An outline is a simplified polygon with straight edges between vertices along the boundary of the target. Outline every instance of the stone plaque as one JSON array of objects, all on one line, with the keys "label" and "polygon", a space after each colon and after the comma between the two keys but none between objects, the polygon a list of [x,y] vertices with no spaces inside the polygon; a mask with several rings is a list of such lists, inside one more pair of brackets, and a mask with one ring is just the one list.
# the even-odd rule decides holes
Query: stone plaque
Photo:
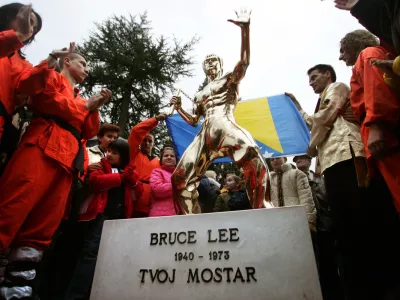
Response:
[{"label": "stone plaque", "polygon": [[305,208],[299,206],[285,208],[250,210],[246,211],[156,218],[121,220],[105,222],[103,230],[91,296],[90,300],[177,299],[236,299],[301,300],[322,299]]}]

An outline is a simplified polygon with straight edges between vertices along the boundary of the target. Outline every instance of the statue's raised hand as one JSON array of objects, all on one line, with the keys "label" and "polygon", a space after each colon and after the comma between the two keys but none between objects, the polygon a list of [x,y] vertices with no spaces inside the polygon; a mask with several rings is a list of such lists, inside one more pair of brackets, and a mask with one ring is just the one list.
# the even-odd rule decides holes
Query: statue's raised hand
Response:
[{"label": "statue's raised hand", "polygon": [[335,0],[335,7],[342,10],[348,10],[348,11],[352,9],[359,1],[360,0]]},{"label": "statue's raised hand", "polygon": [[238,26],[250,25],[250,20],[251,10],[249,9],[243,8],[238,11],[235,11],[235,12],[237,16],[237,20],[235,20],[229,19],[228,22],[230,22]]}]

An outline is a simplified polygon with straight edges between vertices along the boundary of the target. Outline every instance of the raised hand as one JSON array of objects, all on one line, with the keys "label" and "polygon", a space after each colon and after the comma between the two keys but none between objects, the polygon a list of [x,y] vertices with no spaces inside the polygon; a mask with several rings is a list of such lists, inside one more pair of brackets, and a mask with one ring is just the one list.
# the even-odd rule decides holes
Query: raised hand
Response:
[{"label": "raised hand", "polygon": [[71,53],[75,51],[76,46],[75,42],[70,42],[70,44],[69,48],[63,48],[60,50],[54,50],[50,53],[54,56],[58,58],[62,58],[66,57]]},{"label": "raised hand", "polygon": [[93,111],[97,109],[98,108],[98,104],[100,100],[103,97],[99,94],[98,94],[89,98],[86,103],[86,107],[89,111]]},{"label": "raised hand", "polygon": [[96,95],[89,98],[86,103],[86,106],[89,111],[94,111],[96,110],[107,102],[111,99],[112,93],[111,91],[107,89],[103,89],[100,93]]},{"label": "raised hand", "polygon": [[123,182],[131,184],[133,186],[135,186],[139,181],[139,174],[135,171],[136,167],[136,166],[132,164],[128,164],[130,165],[127,165],[121,175],[121,179]]},{"label": "raised hand", "polygon": [[107,89],[103,89],[104,90],[101,90],[100,94],[102,97],[100,100],[99,107],[103,105],[108,102],[111,98],[112,97],[112,93],[111,91]]},{"label": "raised hand", "polygon": [[350,11],[359,1],[360,0],[335,0],[334,3],[335,3],[335,7],[342,10],[346,10]]},{"label": "raised hand", "polygon": [[30,22],[31,18],[32,9],[31,5],[26,5],[22,7],[21,8],[18,13],[15,20],[12,25],[13,29],[20,40],[23,42],[27,40],[34,34],[33,29]]},{"label": "raised hand", "polygon": [[251,11],[250,9],[242,8],[241,8],[239,12],[235,10],[236,16],[237,14],[237,20],[235,20],[229,19],[228,22],[230,22],[238,26],[250,25],[250,19]]},{"label": "raised hand", "polygon": [[285,92],[285,95],[289,97],[295,105],[299,111],[300,110],[302,109],[300,104],[294,95],[290,93]]},{"label": "raised hand", "polygon": [[157,121],[163,121],[167,118],[167,114],[163,113],[156,116]]},{"label": "raised hand", "polygon": [[50,68],[55,66],[57,61],[57,59],[62,59],[66,57],[75,50],[75,43],[73,42],[71,42],[69,48],[64,48],[60,50],[53,50],[47,59],[46,59]]}]

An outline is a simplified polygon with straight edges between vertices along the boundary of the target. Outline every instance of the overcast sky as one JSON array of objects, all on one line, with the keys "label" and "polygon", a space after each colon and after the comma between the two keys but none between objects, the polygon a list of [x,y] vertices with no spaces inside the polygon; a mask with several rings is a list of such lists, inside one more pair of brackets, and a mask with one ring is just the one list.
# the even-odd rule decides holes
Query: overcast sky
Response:
[{"label": "overcast sky", "polygon": [[[226,20],[235,17],[234,9],[245,6],[252,9],[251,28],[251,62],[246,75],[240,86],[240,95],[243,100],[291,92],[297,97],[307,112],[313,112],[317,98],[308,84],[307,70],[314,65],[320,63],[331,64],[337,72],[338,80],[348,84],[352,71],[338,60],[340,39],[348,32],[362,27],[348,12],[337,10],[334,6],[332,0],[208,0],[197,1],[179,0],[148,0],[142,1],[118,0],[32,0],[33,8],[40,13],[43,19],[43,27],[35,42],[26,49],[27,58],[34,64],[45,58],[52,49],[58,49],[68,45],[71,40],[78,43],[88,37],[90,30],[95,29],[94,22],[100,22],[113,15],[141,14],[146,11],[153,27],[155,36],[175,37],[185,41],[196,35],[201,38],[193,53],[196,63],[194,67],[194,77],[182,79],[177,86],[192,96],[204,79],[201,63],[207,54],[214,53],[224,58],[224,71],[232,70],[240,56],[240,29]],[[10,1],[0,0],[3,5]]]},{"label": "overcast sky", "polygon": [[[141,1],[119,0],[32,0],[33,8],[40,13],[43,19],[43,29],[37,36],[36,42],[26,48],[27,57],[35,65],[52,50],[67,46],[71,40],[78,43],[88,37],[90,30],[95,29],[93,22],[100,22],[113,15],[140,14],[146,11],[154,29],[155,36],[175,37],[185,41],[197,34],[201,39],[193,53],[196,63],[194,67],[194,77],[182,79],[177,86],[190,95],[194,93],[205,77],[200,64],[208,53],[215,53],[223,58],[225,71],[232,70],[240,56],[240,29],[225,20],[236,17],[233,10],[244,6],[252,9],[251,28],[251,62],[246,75],[240,86],[240,96],[244,99],[249,99],[280,94],[286,91],[291,92],[297,96],[306,111],[313,112],[317,98],[309,86],[306,71],[315,64],[322,63],[330,64],[336,69],[338,80],[348,84],[352,71],[338,60],[339,52],[339,41],[346,33],[362,27],[348,12],[335,9],[332,0],[323,1],[315,0],[208,0],[197,1],[177,0],[151,0]],[[10,1],[0,0],[4,4]]]}]

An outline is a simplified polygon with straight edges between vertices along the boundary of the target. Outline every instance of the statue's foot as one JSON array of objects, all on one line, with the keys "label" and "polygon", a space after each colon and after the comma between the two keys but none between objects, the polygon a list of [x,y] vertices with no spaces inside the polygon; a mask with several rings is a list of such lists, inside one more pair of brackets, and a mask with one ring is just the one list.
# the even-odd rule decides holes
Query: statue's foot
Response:
[{"label": "statue's foot", "polygon": [[264,199],[264,204],[265,208],[269,209],[274,208],[274,206],[271,201],[265,201]]},{"label": "statue's foot", "polygon": [[201,213],[201,209],[200,205],[198,201],[198,194],[197,190],[194,190],[194,192],[190,192],[186,190],[182,193],[181,197],[181,201],[185,204],[183,206],[185,209],[186,214],[199,214]]}]

